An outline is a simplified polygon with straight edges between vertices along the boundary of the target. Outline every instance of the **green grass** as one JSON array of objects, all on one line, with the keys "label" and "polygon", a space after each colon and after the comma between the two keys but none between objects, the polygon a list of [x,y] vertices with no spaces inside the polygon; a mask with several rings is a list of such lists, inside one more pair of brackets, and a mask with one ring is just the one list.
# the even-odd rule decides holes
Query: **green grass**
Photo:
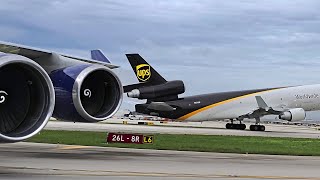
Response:
[{"label": "green grass", "polygon": [[154,134],[154,144],[132,144],[106,143],[106,137],[107,133],[97,132],[64,131],[43,130],[42,132],[27,141],[32,142],[36,142],[45,143],[78,145],[93,146],[115,147],[132,148],[157,149],[168,150],[200,151],[205,152],[241,153],[258,154],[268,154],[291,155],[297,155],[320,156],[320,139],[285,138],[263,137],[226,136],[206,135],[178,135],[158,134]]}]

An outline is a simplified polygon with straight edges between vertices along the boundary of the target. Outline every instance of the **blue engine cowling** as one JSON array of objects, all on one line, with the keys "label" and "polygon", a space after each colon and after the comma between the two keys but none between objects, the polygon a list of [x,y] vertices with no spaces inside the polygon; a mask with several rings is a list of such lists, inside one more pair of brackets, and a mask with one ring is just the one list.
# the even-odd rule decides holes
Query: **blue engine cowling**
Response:
[{"label": "blue engine cowling", "polygon": [[56,118],[63,120],[77,122],[95,122],[104,120],[114,115],[121,105],[123,94],[123,87],[118,77],[108,68],[101,65],[78,65],[56,70],[50,73],[50,77],[54,86],[56,98],[56,104],[53,115]]}]

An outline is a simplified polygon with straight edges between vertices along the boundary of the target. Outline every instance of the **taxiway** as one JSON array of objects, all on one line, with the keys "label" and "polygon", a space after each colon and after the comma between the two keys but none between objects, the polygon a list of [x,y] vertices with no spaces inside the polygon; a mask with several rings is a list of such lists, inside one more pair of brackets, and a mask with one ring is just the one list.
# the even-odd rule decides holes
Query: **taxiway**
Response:
[{"label": "taxiway", "polygon": [[320,173],[319,169],[320,161],[320,157],[306,157],[267,155],[259,155],[247,154],[243,155],[237,154],[206,153],[200,152],[169,151],[153,150],[129,149],[80,146],[28,143],[20,142],[22,143],[6,144],[0,145],[0,178],[9,179],[97,179],[251,179],[293,179],[320,180]]},{"label": "taxiway", "polygon": [[290,125],[266,124],[266,131],[262,132],[252,131],[248,130],[237,130],[225,129],[225,122],[221,122],[217,121],[199,123],[201,122],[190,122],[186,123],[176,122],[169,122],[164,124],[154,125],[142,125],[124,124],[120,124],[122,120],[109,119],[103,123],[78,123],[68,122],[54,121],[50,121],[44,129],[59,130],[67,130],[88,131],[111,132],[136,133],[147,133],[151,134],[153,133],[176,134],[192,134],[215,135],[223,135],[246,136],[255,136],[278,137],[308,138],[320,138],[320,132],[317,128],[313,127]]}]

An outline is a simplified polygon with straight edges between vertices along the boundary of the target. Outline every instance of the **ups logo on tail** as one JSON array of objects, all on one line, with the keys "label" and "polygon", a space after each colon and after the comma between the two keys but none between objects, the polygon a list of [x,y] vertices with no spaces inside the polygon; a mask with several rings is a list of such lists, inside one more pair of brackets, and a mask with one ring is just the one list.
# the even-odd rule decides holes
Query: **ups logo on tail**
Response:
[{"label": "ups logo on tail", "polygon": [[139,64],[141,65],[137,65],[136,68],[136,74],[138,79],[142,81],[147,81],[149,78],[150,80],[151,74],[150,66],[147,64]]}]

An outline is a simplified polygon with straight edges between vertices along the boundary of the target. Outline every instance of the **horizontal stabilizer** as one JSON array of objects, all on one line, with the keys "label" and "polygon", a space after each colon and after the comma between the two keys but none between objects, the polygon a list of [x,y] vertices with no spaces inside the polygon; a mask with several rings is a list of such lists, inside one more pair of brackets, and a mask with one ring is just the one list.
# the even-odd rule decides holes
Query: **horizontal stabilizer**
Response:
[{"label": "horizontal stabilizer", "polygon": [[133,90],[133,89],[137,89],[142,87],[151,86],[153,85],[148,82],[146,83],[142,83],[132,84],[124,86],[123,85],[124,91],[124,93],[126,93]]},{"label": "horizontal stabilizer", "polygon": [[164,102],[153,102],[146,108],[150,110],[163,111],[174,111],[175,109],[175,108],[169,105]]}]

